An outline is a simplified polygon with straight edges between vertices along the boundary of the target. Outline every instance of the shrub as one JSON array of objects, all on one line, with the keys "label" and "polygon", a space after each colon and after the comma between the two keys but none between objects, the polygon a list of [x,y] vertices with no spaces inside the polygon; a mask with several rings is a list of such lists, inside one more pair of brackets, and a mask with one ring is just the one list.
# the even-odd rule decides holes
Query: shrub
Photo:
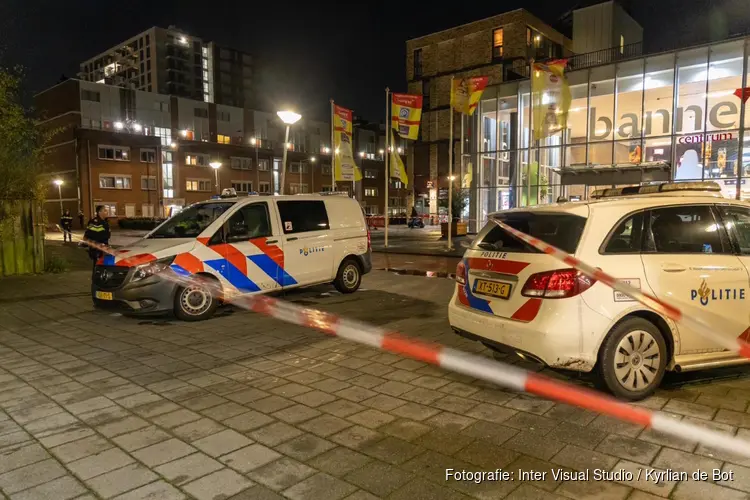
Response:
[{"label": "shrub", "polygon": [[61,273],[65,272],[69,270],[71,265],[69,261],[61,257],[55,255],[51,255],[46,259],[45,264],[45,273]]},{"label": "shrub", "polygon": [[155,228],[164,221],[164,219],[158,218],[122,218],[118,220],[118,226],[122,229],[145,230],[151,230]]}]

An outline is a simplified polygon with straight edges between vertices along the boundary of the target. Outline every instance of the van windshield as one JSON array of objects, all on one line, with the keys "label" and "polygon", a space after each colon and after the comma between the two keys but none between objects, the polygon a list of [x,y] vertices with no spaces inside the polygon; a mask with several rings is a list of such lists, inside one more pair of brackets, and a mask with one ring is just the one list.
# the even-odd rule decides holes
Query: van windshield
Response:
[{"label": "van windshield", "polygon": [[160,225],[148,238],[193,238],[197,237],[213,222],[235,204],[235,202],[211,202],[191,206],[180,212]]},{"label": "van windshield", "polygon": [[[568,253],[574,253],[582,234],[587,218],[565,213],[548,213],[514,212],[495,216],[496,219],[507,224],[513,228],[539,239]],[[490,220],[472,246],[476,249],[522,253],[539,253],[536,249],[516,238],[498,226]]]}]

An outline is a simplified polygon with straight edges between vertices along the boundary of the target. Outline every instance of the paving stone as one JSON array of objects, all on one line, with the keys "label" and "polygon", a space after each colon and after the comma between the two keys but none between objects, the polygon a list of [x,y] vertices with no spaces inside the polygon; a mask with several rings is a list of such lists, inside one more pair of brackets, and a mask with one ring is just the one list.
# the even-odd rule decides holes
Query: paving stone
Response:
[{"label": "paving stone", "polygon": [[556,420],[561,420],[583,426],[587,426],[589,424],[596,418],[598,414],[592,411],[579,408],[565,404],[559,403],[544,413],[544,417]]},{"label": "paving stone", "polygon": [[149,426],[150,424],[141,418],[133,416],[130,416],[123,419],[107,423],[97,427],[97,431],[103,435],[110,438]]},{"label": "paving stone", "polygon": [[229,453],[240,448],[244,447],[253,443],[253,441],[231,429],[228,429],[192,442],[192,445],[211,456],[215,457]]},{"label": "paving stone", "polygon": [[276,422],[248,433],[248,435],[257,441],[267,446],[273,447],[300,435],[304,433],[302,431],[283,422]]},{"label": "paving stone", "polygon": [[639,425],[617,419],[604,415],[599,415],[587,426],[590,428],[600,430],[609,433],[617,434],[632,438],[636,438],[642,431],[644,427]]},{"label": "paving stone", "polygon": [[310,383],[310,387],[325,392],[330,393],[334,393],[344,389],[351,386],[351,384],[335,379],[331,378],[327,378],[311,384]]},{"label": "paving stone", "polygon": [[360,402],[370,398],[377,395],[378,393],[370,390],[363,387],[356,386],[352,386],[345,389],[336,392],[335,396],[343,398],[353,402]]},{"label": "paving stone", "polygon": [[63,476],[32,488],[27,489],[12,496],[12,500],[66,500],[74,498],[86,493],[87,489],[71,476]]},{"label": "paving stone", "polygon": [[147,468],[139,464],[131,464],[121,468],[98,476],[86,481],[87,485],[102,497],[107,498],[123,493],[149,483],[157,479],[157,475]]},{"label": "paving stone", "polygon": [[[389,496],[389,500],[466,500],[468,497],[460,493],[421,478],[414,478]],[[354,499],[351,497],[347,497],[347,500]]]},{"label": "paving stone", "polygon": [[406,441],[412,441],[429,432],[433,429],[426,425],[406,419],[400,419],[380,427],[379,431],[385,434],[399,438]]},{"label": "paving stone", "polygon": [[180,404],[189,409],[195,411],[199,411],[214,407],[226,402],[228,401],[224,398],[214,394],[206,394],[208,395],[201,396],[184,401]]},{"label": "paving stone", "polygon": [[171,482],[179,486],[183,485],[196,479],[223,468],[222,464],[202,453],[196,453],[158,466],[154,470]]},{"label": "paving stone", "polygon": [[418,388],[403,394],[399,397],[406,400],[422,404],[428,405],[432,403],[444,395],[436,391],[431,389],[421,388]]},{"label": "paving stone", "polygon": [[284,495],[292,500],[314,500],[324,498],[327,500],[339,500],[354,492],[357,488],[351,484],[324,473],[319,473],[291,487],[283,492]]},{"label": "paving stone", "polygon": [[52,459],[48,459],[11,470],[0,475],[0,489],[7,494],[12,494],[47,482],[65,475],[66,471],[58,462]]},{"label": "paving stone", "polygon": [[422,376],[410,382],[412,383],[410,384],[420,387],[428,389],[438,389],[450,383],[450,381],[442,378],[430,376]]},{"label": "paving stone", "polygon": [[56,456],[61,462],[66,463],[71,462],[95,454],[105,451],[113,447],[112,443],[98,436],[94,435],[83,439],[67,443],[51,449],[52,454]]},{"label": "paving stone", "polygon": [[134,462],[133,458],[116,448],[111,449],[92,455],[86,457],[67,464],[68,468],[81,479],[86,480],[94,477],[120,468]]},{"label": "paving stone", "polygon": [[671,399],[663,408],[663,410],[688,416],[710,420],[712,419],[717,410],[708,406],[686,402],[675,399]]},{"label": "paving stone", "polygon": [[554,493],[577,500],[623,500],[628,497],[632,490],[628,487],[616,483],[604,481],[580,481],[571,480],[562,483]]},{"label": "paving stone", "polygon": [[206,437],[226,429],[224,426],[208,418],[201,418],[201,419],[188,423],[172,429],[171,432],[176,436],[189,442],[191,442]]},{"label": "paving stone", "polygon": [[342,418],[346,417],[359,412],[365,409],[365,407],[359,404],[344,399],[340,399],[318,407],[319,410],[333,415]]},{"label": "paving stone", "polygon": [[223,456],[219,458],[220,461],[237,470],[244,473],[255,469],[280,457],[281,455],[275,451],[260,444],[254,444]]},{"label": "paving stone", "polygon": [[388,463],[395,465],[402,464],[423,452],[423,447],[415,445],[403,440],[392,437],[388,437],[377,442],[364,447],[361,450],[363,453]]},{"label": "paving stone", "polygon": [[383,435],[373,430],[360,426],[353,426],[329,437],[330,440],[338,444],[354,449],[361,449],[369,444],[371,444],[384,438]]},{"label": "paving stone", "polygon": [[24,426],[25,430],[36,437],[41,438],[59,432],[64,429],[80,422],[77,418],[67,413],[59,413],[54,415],[30,422]]},{"label": "paving stone", "polygon": [[609,470],[618,462],[618,458],[607,454],[593,451],[573,445],[566,445],[563,449],[552,458],[551,462],[567,467],[571,469],[584,471],[596,469]]},{"label": "paving stone", "polygon": [[500,446],[512,437],[516,435],[519,431],[506,426],[479,420],[462,430],[461,433],[488,443]]},{"label": "paving stone", "polygon": [[368,409],[348,417],[346,418],[351,422],[370,428],[375,429],[396,419],[393,416],[374,409]]},{"label": "paving stone", "polygon": [[120,447],[127,451],[132,451],[164,441],[170,438],[171,436],[154,425],[149,427],[115,437],[111,440]]},{"label": "paving stone", "polygon": [[[647,478],[645,471],[651,467],[637,463],[622,460],[613,467],[612,471],[618,471],[623,470],[632,473],[633,481],[618,481],[622,484],[662,497],[667,497],[674,488],[676,483],[673,481],[664,480],[656,482]],[[663,471],[659,469],[654,469],[661,473]]]},{"label": "paving stone", "polygon": [[279,491],[290,487],[318,472],[316,470],[306,465],[286,457],[283,457],[277,460],[252,471],[248,476],[255,481],[263,484],[274,490]]},{"label": "paving stone", "polygon": [[672,493],[671,498],[678,500],[704,500],[712,498],[724,500],[736,500],[747,499],[748,495],[742,492],[705,481],[690,481],[681,481]]},{"label": "paving stone", "polygon": [[261,413],[252,410],[247,412],[225,420],[222,423],[227,426],[239,431],[244,432],[252,430],[261,427],[274,421],[274,419],[262,413]]},{"label": "paving stone", "polygon": [[750,428],[750,414],[742,412],[738,412],[724,409],[719,409],[714,418],[715,421],[739,427]]},{"label": "paving stone", "polygon": [[13,432],[0,435],[0,450],[9,446],[16,445],[32,440],[32,436],[22,430],[17,432]]},{"label": "paving stone", "polygon": [[0,454],[0,474],[37,462],[50,458],[50,456],[45,449],[34,442],[29,444],[21,444],[6,448]]},{"label": "paving stone", "polygon": [[553,402],[542,399],[524,396],[518,396],[503,404],[507,407],[526,412],[541,415],[548,411],[554,404]]},{"label": "paving stone", "polygon": [[[273,389],[270,392],[283,397],[290,398],[311,391],[311,388],[300,384],[294,383],[290,383]],[[231,397],[228,399],[232,399]]]},{"label": "paving stone", "polygon": [[416,403],[411,402],[401,405],[394,409],[390,410],[390,414],[400,417],[406,418],[412,420],[421,421],[433,416],[440,412],[440,411],[434,408]]},{"label": "paving stone", "polygon": [[159,416],[179,410],[181,407],[173,402],[166,400],[157,401],[138,406],[132,409],[133,412],[142,417],[147,418],[151,418]]},{"label": "paving stone", "polygon": [[246,407],[268,414],[275,412],[288,407],[294,405],[294,401],[289,400],[275,395],[274,395],[248,403]]},{"label": "paving stone", "polygon": [[424,421],[425,424],[440,428],[447,431],[454,432],[459,432],[475,422],[477,421],[471,418],[448,412],[443,412]]},{"label": "paving stone", "polygon": [[618,435],[611,434],[604,439],[596,448],[597,451],[632,461],[637,460],[647,463],[650,463],[660,450],[659,446],[641,440],[633,439]]},{"label": "paving stone", "polygon": [[150,467],[153,467],[177,459],[195,452],[196,449],[180,440],[176,439],[170,439],[133,452],[134,457]]},{"label": "paving stone", "polygon": [[177,427],[190,422],[195,421],[201,418],[201,414],[185,409],[179,409],[179,410],[168,413],[152,418],[153,422],[161,427],[169,429]]},{"label": "paving stone", "polygon": [[382,462],[375,461],[351,472],[344,477],[345,480],[362,488],[380,497],[383,497],[391,493],[409,481],[412,477],[412,475],[397,468]]},{"label": "paving stone", "polygon": [[521,431],[503,445],[515,451],[522,453],[544,460],[549,460],[565,446],[561,441],[554,440],[533,432]]},{"label": "paving stone", "polygon": [[223,420],[247,412],[248,408],[234,402],[227,402],[201,411],[201,413],[207,417],[217,420]]},{"label": "paving stone", "polygon": [[109,407],[115,405],[114,401],[102,396],[98,396],[93,398],[67,405],[65,405],[67,411],[74,415],[80,415],[84,413]]},{"label": "paving stone", "polygon": [[321,391],[313,390],[293,397],[291,399],[301,404],[315,408],[322,405],[336,400],[336,397],[331,394]]},{"label": "paving stone", "polygon": [[344,447],[337,447],[323,453],[308,461],[308,464],[315,468],[332,475],[342,477],[349,472],[362,467],[374,459],[362,454]]},{"label": "paving stone", "polygon": [[750,468],[732,464],[725,464],[721,470],[724,475],[730,479],[726,480],[722,480],[717,482],[718,485],[725,486],[746,492],[750,492]]},{"label": "paving stone", "polygon": [[299,460],[306,461],[336,446],[331,442],[311,434],[304,434],[275,447],[278,451]]},{"label": "paving stone", "polygon": [[383,394],[379,394],[361,402],[362,405],[371,408],[385,412],[389,412],[402,406],[407,404],[407,402],[398,398]]},{"label": "paving stone", "polygon": [[547,433],[546,437],[575,445],[584,448],[593,449],[608,435],[604,432],[568,422],[559,422],[557,426]]},{"label": "paving stone", "polygon": [[537,482],[533,485],[529,483],[524,483],[510,493],[506,498],[509,500],[563,500],[564,497],[544,491],[537,487]]},{"label": "paving stone", "polygon": [[458,433],[440,429],[436,429],[414,440],[413,444],[426,448],[448,454],[452,454],[465,447],[475,439],[473,437]]},{"label": "paving stone", "polygon": [[225,468],[198,479],[183,486],[185,491],[199,500],[214,500],[218,498],[225,498],[238,493],[254,485],[254,483],[245,477],[230,469]]},{"label": "paving stone", "polygon": [[292,406],[276,412],[271,415],[277,419],[292,424],[300,423],[318,416],[322,413],[315,409],[300,404],[296,404]]},{"label": "paving stone", "polygon": [[325,437],[338,432],[353,425],[352,423],[340,418],[330,415],[325,414],[300,424],[300,428],[320,436]]},{"label": "paving stone", "polygon": [[481,440],[475,440],[452,455],[456,458],[481,467],[490,469],[495,468],[501,468],[505,467],[512,462],[519,456],[518,453],[486,442]]},{"label": "paving stone", "polygon": [[465,413],[466,416],[477,419],[498,423],[504,422],[519,412],[500,406],[486,403],[482,403],[475,406]]}]

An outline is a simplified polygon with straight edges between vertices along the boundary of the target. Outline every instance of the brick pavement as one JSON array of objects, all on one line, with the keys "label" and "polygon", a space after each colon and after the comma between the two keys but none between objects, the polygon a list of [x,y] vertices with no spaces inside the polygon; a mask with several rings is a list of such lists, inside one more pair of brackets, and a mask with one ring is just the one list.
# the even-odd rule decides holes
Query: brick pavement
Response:
[{"label": "brick pavement", "polygon": [[[460,375],[242,311],[224,309],[218,317],[202,323],[182,323],[166,319],[131,319],[92,310],[86,292],[88,272],[0,281],[0,495],[12,499],[116,498],[121,499],[352,499],[567,498],[584,499],[709,498],[749,498],[750,460],[717,452],[586,411],[506,391]],[[487,353],[481,345],[456,337],[448,328],[445,305],[453,284],[449,281],[375,272],[365,278],[363,291],[343,297],[327,286],[287,295],[288,299],[474,352]],[[664,389],[641,404],[687,420],[750,438],[750,379],[737,370],[729,377]],[[688,471],[718,469],[734,472],[734,481],[599,482],[557,481],[548,473],[543,481],[445,482],[445,469],[531,471],[604,469],[616,471],[648,468]]]}]

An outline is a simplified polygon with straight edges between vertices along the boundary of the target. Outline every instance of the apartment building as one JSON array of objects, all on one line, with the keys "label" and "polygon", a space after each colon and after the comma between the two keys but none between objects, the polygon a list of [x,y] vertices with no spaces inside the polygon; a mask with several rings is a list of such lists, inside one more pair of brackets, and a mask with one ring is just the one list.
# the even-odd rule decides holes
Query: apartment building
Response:
[{"label": "apartment building", "polygon": [[[275,114],[243,108],[77,80],[68,80],[35,95],[35,105],[43,127],[62,128],[47,149],[47,171],[50,183],[46,206],[49,220],[54,221],[59,217],[60,198],[64,207],[76,213],[80,208],[89,218],[95,205],[107,205],[111,217],[139,217],[164,216],[191,203],[208,198],[222,188],[233,187],[240,193],[255,192],[271,194],[279,191],[283,147],[288,149],[288,165],[285,194],[331,190],[331,157],[329,124],[304,119],[294,126],[288,143],[284,144],[284,126]],[[60,192],[52,182],[55,178],[63,181]]]},{"label": "apartment building", "polygon": [[148,92],[178,96],[212,103],[249,108],[254,104],[254,61],[252,55],[212,42],[208,42],[171,26],[167,28],[153,27],[81,63],[79,75],[81,80]]}]

